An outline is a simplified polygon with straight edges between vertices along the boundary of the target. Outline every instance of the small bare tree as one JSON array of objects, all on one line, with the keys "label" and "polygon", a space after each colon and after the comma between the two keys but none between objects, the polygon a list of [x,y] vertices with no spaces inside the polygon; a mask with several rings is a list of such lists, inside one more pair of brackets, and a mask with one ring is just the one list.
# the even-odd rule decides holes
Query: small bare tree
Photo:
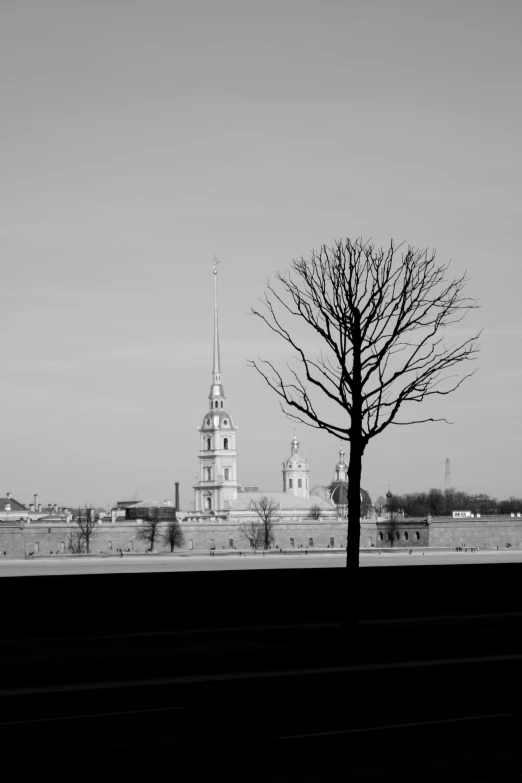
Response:
[{"label": "small bare tree", "polygon": [[271,498],[267,496],[263,496],[258,500],[251,500],[250,505],[250,509],[255,512],[261,524],[263,537],[262,544],[266,551],[274,541],[273,528],[277,513],[279,509],[279,504]]},{"label": "small bare tree", "polygon": [[312,506],[311,507],[309,511],[309,518],[316,520],[319,520],[321,516],[321,511],[320,507],[316,504]]},{"label": "small bare tree", "polygon": [[144,521],[138,530],[136,539],[148,542],[151,553],[154,549],[154,544],[159,532],[159,528],[161,523],[161,513],[159,507],[151,507],[146,510]]},{"label": "small bare tree", "polygon": [[242,537],[249,541],[251,548],[253,548],[255,553],[263,544],[264,536],[263,526],[258,518],[251,518],[245,523],[239,524],[239,532]]},{"label": "small bare tree", "polygon": [[169,521],[166,529],[164,533],[163,540],[166,545],[170,547],[170,551],[173,552],[175,547],[181,547],[184,542],[184,537],[183,532],[179,523],[176,519]]},{"label": "small bare tree", "polygon": [[94,509],[86,506],[82,516],[82,511],[79,507],[77,516],[74,520],[77,526],[77,530],[71,533],[69,537],[68,546],[69,550],[74,554],[79,554],[84,553],[90,554],[90,546],[96,534],[96,515]]},{"label": "small bare tree", "polygon": [[403,513],[401,507],[400,498],[393,496],[390,491],[387,495],[387,502],[385,507],[389,522],[388,527],[388,532],[390,536],[390,547],[393,548],[396,537],[396,531],[397,523],[403,520]]},{"label": "small bare tree", "polygon": [[[268,282],[264,301],[265,311],[252,310],[272,331],[287,343],[298,363],[298,370],[288,364],[286,378],[270,361],[259,360],[250,362],[280,399],[282,409],[292,419],[327,432],[350,443],[348,474],[348,525],[347,570],[351,591],[357,603],[357,575],[359,563],[362,458],[369,442],[391,425],[404,425],[447,420],[430,416],[399,420],[399,413],[409,403],[421,403],[435,396],[449,395],[474,373],[457,376],[446,372],[476,356],[478,334],[456,344],[446,344],[447,329],[462,320],[469,311],[477,307],[476,301],[464,296],[466,274],[448,281],[446,277],[449,265],[435,263],[435,253],[409,246],[399,260],[394,242],[385,251],[359,238],[354,241],[347,239],[311,252],[310,257],[293,260],[289,273],[276,275],[281,294]],[[302,326],[310,327],[319,355],[312,356],[309,344],[302,344]]]},{"label": "small bare tree", "polygon": [[82,536],[80,531],[71,531],[69,535],[68,546],[68,550],[73,554],[82,554],[86,551],[85,542],[84,538]]}]

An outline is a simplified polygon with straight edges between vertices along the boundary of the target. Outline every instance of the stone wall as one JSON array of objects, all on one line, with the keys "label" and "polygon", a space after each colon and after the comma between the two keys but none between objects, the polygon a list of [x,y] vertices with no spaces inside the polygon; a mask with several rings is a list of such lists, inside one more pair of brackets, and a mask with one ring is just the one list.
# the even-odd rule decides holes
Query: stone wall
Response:
[{"label": "stone wall", "polygon": [[418,547],[425,548],[431,545],[430,534],[430,525],[426,519],[407,519],[397,521],[392,524],[389,520],[380,521],[376,523],[377,533],[377,541],[376,546],[379,548],[405,548],[409,549]]},{"label": "stone wall", "polygon": [[[30,524],[18,523],[0,524],[0,551],[10,557],[23,557],[32,553],[36,556],[67,553],[70,535],[79,531],[75,523],[63,523],[52,525],[31,522]],[[303,519],[274,523],[274,545],[286,550],[300,547],[309,548],[346,547],[347,533],[347,520],[318,520]],[[214,521],[181,523],[184,539],[181,551],[237,549],[249,549],[249,543],[241,534],[237,523],[231,524],[218,519]],[[147,542],[138,540],[137,536],[140,525],[135,520],[119,520],[113,523],[105,522],[96,525],[90,549],[92,553],[108,553],[122,549],[126,551],[145,552],[149,546]],[[375,546],[375,523],[362,522],[361,545],[368,546],[370,538]],[[167,525],[160,525],[154,550],[169,552],[171,548],[162,540]]]},{"label": "stone wall", "polygon": [[[401,520],[391,527],[388,521],[361,520],[361,547],[391,548],[388,531],[394,536],[393,547],[402,548],[427,547],[457,547],[504,548],[509,543],[512,547],[522,548],[522,519],[507,517],[493,517],[476,519],[433,518],[428,524],[425,520]],[[23,557],[27,554],[44,555],[67,553],[70,534],[78,531],[74,523],[48,524],[11,522],[0,524],[0,552],[8,557]],[[347,520],[314,520],[306,518],[280,521],[274,524],[274,544],[286,550],[294,548],[345,548],[347,540]],[[217,519],[211,522],[181,522],[184,538],[183,551],[237,549],[249,549],[249,542],[241,536],[238,524]],[[107,553],[119,550],[145,552],[149,544],[136,538],[140,525],[134,520],[119,520],[114,523],[106,522],[97,525],[91,548],[92,553]],[[171,548],[162,541],[165,525],[161,525],[154,550],[168,552]]]},{"label": "stone wall", "polygon": [[499,547],[504,548],[509,543],[513,547],[522,548],[522,519],[503,516],[498,517],[461,519],[456,520],[448,517],[433,518],[430,525],[429,545],[435,547],[446,547],[455,548],[459,546],[466,547],[495,548]]}]

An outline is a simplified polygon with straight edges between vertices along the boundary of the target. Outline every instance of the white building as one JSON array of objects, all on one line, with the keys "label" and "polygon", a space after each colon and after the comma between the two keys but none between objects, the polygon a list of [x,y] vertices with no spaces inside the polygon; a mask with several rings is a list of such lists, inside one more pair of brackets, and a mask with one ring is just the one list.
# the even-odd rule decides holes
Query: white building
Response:
[{"label": "white building", "polygon": [[218,315],[217,280],[217,266],[215,262],[214,267],[214,341],[212,382],[209,395],[209,410],[204,416],[202,426],[198,428],[200,435],[199,470],[199,482],[194,485],[195,495],[195,512],[211,515],[226,510],[230,501],[236,499],[238,494],[236,440],[236,428],[225,406],[225,394],[221,378]]},{"label": "white building", "polygon": [[309,499],[309,469],[308,462],[299,453],[299,442],[294,431],[294,437],[291,447],[291,454],[288,460],[283,463],[283,491],[297,497]]},{"label": "white building", "polygon": [[329,499],[310,498],[308,461],[299,453],[299,442],[294,432],[290,455],[283,463],[283,493],[241,491],[237,479],[236,427],[230,414],[226,408],[226,400],[221,375],[218,314],[217,267],[214,263],[214,329],[212,382],[209,395],[209,408],[200,427],[199,481],[194,484],[195,497],[194,512],[184,515],[186,520],[197,518],[203,519],[217,517],[221,523],[232,522],[243,522],[252,512],[253,505],[263,497],[269,497],[278,507],[278,521],[289,520],[294,521],[309,517],[312,507],[318,508],[325,517],[337,518],[336,504]]}]

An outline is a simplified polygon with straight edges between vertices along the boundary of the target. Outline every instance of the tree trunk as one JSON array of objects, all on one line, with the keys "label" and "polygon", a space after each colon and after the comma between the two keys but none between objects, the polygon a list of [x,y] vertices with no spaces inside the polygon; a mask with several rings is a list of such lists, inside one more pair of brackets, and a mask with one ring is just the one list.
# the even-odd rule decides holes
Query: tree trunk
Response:
[{"label": "tree trunk", "polygon": [[360,493],[362,462],[362,455],[361,450],[357,443],[352,442],[348,470],[348,532],[346,570],[346,586],[345,599],[343,603],[343,623],[345,630],[352,631],[356,628],[360,614],[360,605],[362,598],[360,592],[359,565],[360,533]]},{"label": "tree trunk", "polygon": [[360,349],[359,326],[358,321],[354,328],[355,333],[352,374],[352,406],[350,432],[350,454],[348,468],[348,493],[347,502],[348,524],[347,549],[347,590],[345,608],[345,627],[355,628],[360,614],[361,597],[360,592],[359,565],[362,461],[365,445],[362,435],[363,418],[362,408],[361,362]]},{"label": "tree trunk", "polygon": [[347,569],[350,575],[358,572],[359,564],[360,532],[360,519],[361,503],[360,499],[361,487],[362,459],[362,451],[360,447],[357,443],[352,442],[348,470],[348,530],[347,553]]}]

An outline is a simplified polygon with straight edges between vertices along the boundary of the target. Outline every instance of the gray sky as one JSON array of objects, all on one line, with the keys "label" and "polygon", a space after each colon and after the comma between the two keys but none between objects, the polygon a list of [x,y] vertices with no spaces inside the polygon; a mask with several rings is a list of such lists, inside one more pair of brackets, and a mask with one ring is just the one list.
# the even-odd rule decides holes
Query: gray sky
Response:
[{"label": "gray sky", "polygon": [[[522,412],[520,354],[521,138],[522,4],[508,0],[286,2],[138,0],[4,0],[0,5],[0,79],[2,96],[0,210],[1,283],[0,488],[27,502],[35,491],[45,503],[111,502],[132,497],[172,497],[174,480],[180,480],[183,505],[193,500],[192,483],[197,472],[198,427],[206,410],[212,365],[212,255],[220,257],[221,348],[223,380],[232,416],[238,426],[238,480],[272,490],[281,489],[281,464],[289,450],[294,428],[245,359],[281,352],[275,338],[246,312],[263,292],[266,278],[312,248],[345,235],[436,247],[439,261],[453,260],[455,274],[467,269],[473,279],[467,291],[481,300],[482,309],[467,319],[466,328],[485,327],[479,375],[452,397],[441,400],[436,411],[456,423],[392,429],[369,445],[362,482],[372,495],[444,487],[444,458],[451,457],[454,486],[499,496],[522,495],[520,464]],[[301,450],[310,462],[312,484],[331,480],[339,446],[331,437],[300,426]]]}]

